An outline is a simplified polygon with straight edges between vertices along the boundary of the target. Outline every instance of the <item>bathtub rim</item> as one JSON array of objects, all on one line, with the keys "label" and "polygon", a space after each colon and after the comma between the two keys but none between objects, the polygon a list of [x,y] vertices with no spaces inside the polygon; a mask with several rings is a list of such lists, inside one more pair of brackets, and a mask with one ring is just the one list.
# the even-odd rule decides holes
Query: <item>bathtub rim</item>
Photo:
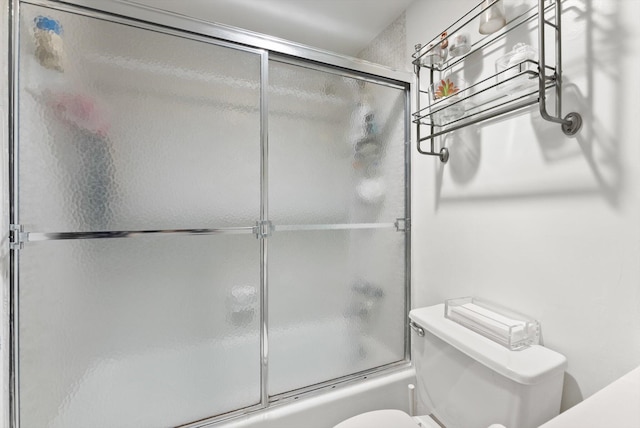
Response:
[{"label": "bathtub rim", "polygon": [[[309,407],[310,401],[320,401],[324,404],[342,401],[341,396],[361,394],[384,385],[389,385],[407,379],[413,379],[411,383],[415,382],[415,370],[413,365],[408,359],[382,367],[375,368],[329,382],[324,383],[314,389],[310,387],[302,388],[306,391],[298,390],[276,396],[277,400],[271,397],[267,407],[257,408],[253,407],[223,415],[219,415],[214,418],[199,421],[180,426],[177,428],[233,428],[237,422],[241,427],[258,428],[255,424],[261,421],[269,421],[269,417],[278,413],[284,413],[284,409],[291,408],[290,414],[304,410]],[[408,399],[406,406],[408,411]]]}]

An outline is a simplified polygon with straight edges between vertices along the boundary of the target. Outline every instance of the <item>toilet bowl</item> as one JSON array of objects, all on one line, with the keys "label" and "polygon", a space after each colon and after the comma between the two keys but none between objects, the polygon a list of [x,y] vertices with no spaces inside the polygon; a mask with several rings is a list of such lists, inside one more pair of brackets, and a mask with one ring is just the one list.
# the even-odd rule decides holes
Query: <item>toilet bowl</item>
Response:
[{"label": "toilet bowl", "polygon": [[417,414],[424,416],[413,417],[399,410],[378,410],[357,415],[338,424],[333,428],[442,428],[536,428],[559,414],[566,358],[558,353],[539,345],[534,345],[522,350],[513,351],[445,317],[444,304],[412,310],[409,315],[412,325],[412,363],[415,367],[417,380]]},{"label": "toilet bowl", "polygon": [[378,410],[365,413],[355,416],[340,423],[333,428],[376,428],[381,427],[404,428],[417,428],[421,426],[416,420],[407,414],[399,410],[387,410]]},{"label": "toilet bowl", "polygon": [[[348,419],[335,426],[334,428],[441,428],[441,425],[438,424],[428,416],[418,417],[412,417],[405,413],[399,410],[389,409],[383,410],[373,411],[361,414]],[[487,428],[505,428],[502,424],[492,424]]]}]

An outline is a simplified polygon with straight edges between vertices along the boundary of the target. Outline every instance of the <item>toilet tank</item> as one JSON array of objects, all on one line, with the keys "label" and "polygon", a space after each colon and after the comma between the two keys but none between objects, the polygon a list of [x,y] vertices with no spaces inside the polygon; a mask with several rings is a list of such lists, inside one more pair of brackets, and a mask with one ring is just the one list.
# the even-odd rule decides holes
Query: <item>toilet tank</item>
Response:
[{"label": "toilet tank", "polygon": [[[431,415],[448,428],[485,428],[493,424],[501,424],[508,428],[535,428],[559,414],[566,358],[562,355],[542,346],[536,345],[517,351],[512,351],[444,317],[444,304],[415,309],[410,312],[410,320],[420,328],[412,329],[412,361],[417,372],[418,414]],[[424,336],[419,335],[416,330],[424,330]]]}]

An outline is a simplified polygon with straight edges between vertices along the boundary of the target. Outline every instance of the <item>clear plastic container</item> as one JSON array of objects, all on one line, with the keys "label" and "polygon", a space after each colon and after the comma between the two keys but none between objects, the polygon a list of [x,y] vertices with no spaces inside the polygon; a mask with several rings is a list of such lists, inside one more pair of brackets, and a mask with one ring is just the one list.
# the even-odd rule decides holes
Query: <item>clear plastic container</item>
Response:
[{"label": "clear plastic container", "polygon": [[466,54],[471,50],[470,35],[467,33],[456,33],[451,36],[449,40],[449,51],[452,57],[461,56]]},{"label": "clear plastic container", "polygon": [[482,4],[482,12],[480,16],[479,33],[484,35],[491,34],[503,28],[506,24],[504,6],[502,1],[484,0]]},{"label": "clear plastic container", "polygon": [[537,64],[536,62],[538,54],[536,50],[532,47],[523,43],[517,43],[509,53],[497,59],[495,64],[497,76],[496,77],[498,85],[497,89],[504,92],[511,93],[529,88],[534,89],[538,86],[537,70]]},{"label": "clear plastic container", "polygon": [[442,65],[447,58],[448,54],[448,49],[442,46],[440,42],[432,43],[427,46],[427,51],[421,59],[421,65],[429,67],[438,66]]},{"label": "clear plastic container", "polygon": [[461,77],[456,74],[450,74],[430,85],[429,89],[432,117],[434,125],[442,126],[447,124],[462,117],[466,110],[466,101],[464,97],[468,96],[467,89],[467,82]]},{"label": "clear plastic container", "polygon": [[445,317],[468,328],[481,335],[500,344],[511,350],[519,350],[539,343],[540,333],[540,325],[538,321],[518,313],[472,297],[463,297],[445,301]]}]

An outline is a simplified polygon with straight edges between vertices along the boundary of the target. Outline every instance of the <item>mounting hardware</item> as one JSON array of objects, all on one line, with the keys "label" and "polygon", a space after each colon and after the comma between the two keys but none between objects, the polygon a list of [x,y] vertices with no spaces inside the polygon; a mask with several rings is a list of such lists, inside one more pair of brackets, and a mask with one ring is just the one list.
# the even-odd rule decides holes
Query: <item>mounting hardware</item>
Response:
[{"label": "mounting hardware", "polygon": [[413,321],[410,321],[409,326],[416,332],[418,336],[423,337],[425,336],[425,330]]},{"label": "mounting hardware", "polygon": [[9,229],[10,231],[10,241],[9,248],[12,250],[19,250],[23,249],[25,242],[28,242],[29,238],[29,233],[24,231],[24,225],[16,224],[11,224]]},{"label": "mounting hardware", "polygon": [[570,136],[575,134],[581,129],[582,125],[582,118],[580,114],[575,112],[573,112],[566,115],[564,119],[571,123],[563,123],[561,126],[562,130],[565,134]]},{"label": "mounting hardware", "polygon": [[397,218],[394,224],[397,232],[406,232],[410,230],[410,227],[411,223],[409,218]]},{"label": "mounting hardware", "polygon": [[256,221],[256,226],[254,226],[254,233],[257,239],[261,239],[266,238],[271,235],[274,229],[272,222],[268,220],[262,221]]},{"label": "mounting hardware", "polygon": [[444,147],[440,150],[439,158],[442,163],[447,163],[447,162],[449,158],[449,152],[448,148]]},{"label": "mounting hardware", "polygon": [[448,148],[444,147],[441,148],[439,152],[431,151],[424,151],[420,149],[420,142],[418,142],[418,151],[420,154],[433,156],[437,156],[440,160],[443,163],[447,163],[447,162],[449,158],[449,152]]}]

